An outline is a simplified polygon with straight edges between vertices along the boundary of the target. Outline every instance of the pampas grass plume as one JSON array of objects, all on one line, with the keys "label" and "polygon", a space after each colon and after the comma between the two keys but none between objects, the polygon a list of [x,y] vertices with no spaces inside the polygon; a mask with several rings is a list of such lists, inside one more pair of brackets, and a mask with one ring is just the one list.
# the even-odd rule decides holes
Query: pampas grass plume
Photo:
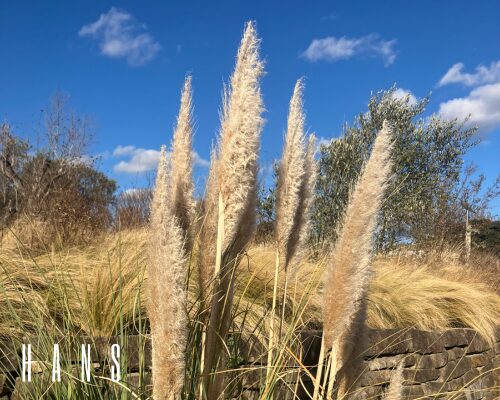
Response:
[{"label": "pampas grass plume", "polygon": [[392,147],[391,132],[388,125],[385,121],[383,127],[375,141],[371,155],[367,162],[363,172],[355,187],[345,213],[344,219],[340,234],[332,253],[331,259],[326,271],[323,313],[324,325],[324,340],[325,350],[333,349],[334,363],[337,371],[344,367],[347,371],[346,363],[354,359],[353,354],[354,348],[360,343],[364,330],[366,315],[366,301],[368,284],[372,274],[370,265],[372,246],[372,237],[375,229],[377,215],[382,202],[382,198],[391,169],[390,155]]},{"label": "pampas grass plume", "polygon": [[[261,114],[263,110],[263,102],[260,87],[260,80],[264,72],[263,63],[259,55],[259,47],[260,41],[257,37],[254,22],[247,22],[238,52],[235,69],[230,82],[230,87],[225,93],[222,115],[219,149],[218,172],[218,188],[222,200],[224,216],[224,251],[230,247],[235,239],[243,216],[248,208],[248,202],[252,200],[252,194],[255,189],[257,178],[257,162],[260,138],[263,122]],[[252,219],[256,217],[254,210]]]},{"label": "pampas grass plume", "polygon": [[192,172],[193,167],[192,146],[192,101],[191,76],[187,76],[182,90],[180,108],[173,137],[171,159],[172,173],[172,193],[173,213],[177,218],[179,224],[186,235],[186,251],[191,252],[194,233],[193,231],[195,214],[195,204],[193,194],[193,189]]},{"label": "pampas grass plume", "polygon": [[317,146],[315,134],[310,134],[308,140],[305,154],[304,173],[302,183],[300,188],[299,203],[295,220],[294,228],[290,240],[290,248],[295,249],[288,256],[290,260],[289,270],[291,274],[295,274],[304,254],[310,229],[311,216],[312,206],[314,201],[317,176],[317,163],[315,159]]},{"label": "pampas grass plume", "polygon": [[171,178],[168,168],[166,150],[162,146],[155,189],[153,195],[148,245],[149,261],[147,273],[148,297],[147,307],[151,326],[153,379],[153,397],[157,399],[166,399],[170,400],[179,399],[184,380],[185,366],[185,350],[187,339],[187,318],[185,305],[186,297],[185,287],[186,263],[185,254],[183,246],[184,237],[183,232],[173,212],[173,203],[170,187]]},{"label": "pampas grass plume", "polygon": [[276,222],[276,234],[279,256],[282,264],[286,267],[296,250],[297,241],[291,240],[297,229],[296,225],[297,221],[297,214],[302,195],[301,190],[305,174],[305,140],[304,131],[305,117],[303,109],[303,91],[304,87],[303,80],[299,79],[296,84],[294,90],[290,103],[287,131],[284,146],[282,159],[280,163],[277,187]]}]

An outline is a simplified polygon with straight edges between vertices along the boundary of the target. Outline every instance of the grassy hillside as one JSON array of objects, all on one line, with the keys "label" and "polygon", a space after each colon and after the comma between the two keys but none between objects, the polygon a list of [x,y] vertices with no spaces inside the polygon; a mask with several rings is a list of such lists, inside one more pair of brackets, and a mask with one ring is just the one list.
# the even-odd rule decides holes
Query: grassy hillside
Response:
[{"label": "grassy hillside", "polygon": [[[41,318],[53,325],[71,318],[71,327],[91,335],[110,335],[119,331],[121,324],[134,331],[138,316],[145,317],[146,245],[146,230],[133,230],[103,236],[92,245],[33,255],[21,242],[5,239],[0,257],[0,315],[0,335],[37,329],[35,322]],[[375,328],[415,327],[427,330],[437,330],[453,327],[472,327],[489,339],[493,338],[495,326],[500,323],[500,302],[498,272],[499,260],[492,256],[473,255],[469,265],[461,263],[458,248],[421,254],[405,249],[393,254],[376,256],[373,262],[375,274],[370,287],[368,306],[368,325]],[[259,321],[268,314],[273,294],[274,248],[265,246],[251,246],[240,265],[236,293],[239,311],[245,310],[245,329],[254,330]],[[296,276],[296,282],[290,283],[288,308],[305,301],[307,305],[302,317],[301,326],[320,326],[323,285],[320,278],[324,268],[323,257],[301,263]],[[190,282],[190,303],[194,314],[196,298],[196,269],[191,267]],[[39,318],[33,319],[31,313],[36,313]],[[284,276],[280,276],[280,286],[284,281]]]}]

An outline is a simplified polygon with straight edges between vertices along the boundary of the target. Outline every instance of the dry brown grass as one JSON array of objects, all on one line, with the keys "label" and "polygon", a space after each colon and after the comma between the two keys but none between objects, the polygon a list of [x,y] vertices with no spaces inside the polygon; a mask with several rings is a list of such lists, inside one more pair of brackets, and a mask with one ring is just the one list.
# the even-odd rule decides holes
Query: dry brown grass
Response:
[{"label": "dry brown grass", "polygon": [[483,250],[472,252],[468,262],[464,262],[464,246],[454,244],[441,248],[427,249],[423,251],[408,249],[403,249],[391,253],[391,259],[397,260],[407,265],[420,266],[424,266],[435,274],[446,279],[456,280],[461,282],[465,281],[485,284],[491,289],[500,295],[500,260],[498,256]]},{"label": "dry brown grass", "polygon": [[[30,258],[14,250],[2,252],[0,256],[0,335],[35,333],[40,326],[54,327],[64,313],[63,306],[68,307],[74,329],[95,336],[106,336],[120,332],[120,318],[128,329],[134,330],[138,319],[144,318],[147,292],[143,290],[145,282],[147,235],[144,229],[109,235],[103,240],[84,248],[73,248]],[[376,256],[373,262],[374,276],[368,292],[367,325],[377,328],[414,327],[427,330],[442,330],[454,327],[472,327],[488,340],[494,340],[495,329],[500,323],[500,296],[491,288],[496,287],[491,270],[481,273],[477,266],[466,267],[450,249],[443,252],[429,252],[425,257],[416,255],[409,250],[402,250],[397,254]],[[266,346],[271,318],[269,311],[273,298],[273,269],[275,262],[275,248],[271,246],[252,246],[243,257],[235,285],[233,329],[241,330],[243,341],[254,333]],[[314,262],[306,257],[298,269],[294,280],[289,282],[286,319],[283,326],[284,332],[293,327],[320,327],[322,315],[322,292],[324,288],[320,280],[326,264],[326,257]],[[193,274],[188,300],[192,320],[196,318],[194,306],[198,300],[197,276]],[[291,322],[291,309],[306,298],[307,306],[299,321]],[[285,273],[281,270],[279,278],[280,289],[284,287]],[[14,314],[23,321],[24,327],[12,318]],[[276,327],[281,320],[276,316]]]},{"label": "dry brown grass", "polygon": [[[58,314],[59,298],[66,295],[78,326],[86,332],[98,335],[110,335],[116,332],[120,311],[131,326],[145,304],[144,273],[147,263],[146,254],[147,236],[145,230],[139,229],[109,235],[99,242],[84,248],[72,248],[52,254],[48,253],[31,258],[14,250],[3,250],[0,256],[0,334],[7,334],[14,324],[8,323],[10,315],[6,301],[10,301],[13,307],[24,304],[22,296],[39,309],[46,310],[48,316]],[[489,269],[481,270],[479,265],[468,266],[460,262],[458,255],[453,256],[454,249],[448,249],[422,258],[407,249],[393,255],[378,255],[373,261],[374,277],[368,293],[368,326],[376,328],[414,327],[426,330],[442,330],[455,327],[468,327],[476,329],[489,340],[493,340],[495,326],[500,325],[500,296],[494,290],[498,285],[499,278],[492,270],[499,261],[488,255]],[[248,327],[257,325],[258,321],[266,312],[272,300],[272,286],[276,248],[262,245],[250,247],[240,266],[235,298],[241,309],[255,304]],[[301,265],[294,280],[290,282],[289,299],[296,302],[304,292],[304,281],[312,280],[319,288],[309,301],[308,309],[303,318],[304,325],[319,326],[321,315],[321,277],[326,260],[312,261],[306,259]],[[197,287],[193,283],[190,290],[190,305],[198,299]],[[280,275],[280,285],[285,284],[283,271]],[[485,259],[473,252],[471,258]],[[120,290],[123,302],[116,301]],[[26,327],[34,326],[26,319]],[[26,315],[22,308],[17,309]]]},{"label": "dry brown grass", "polygon": [[[19,326],[12,321],[16,316],[11,312],[9,304],[21,314],[25,329],[31,331],[32,324],[40,322],[26,316],[36,309],[36,314],[44,313],[49,321],[61,320],[63,313],[70,312],[73,327],[93,336],[108,336],[116,333],[121,315],[128,324],[133,324],[135,319],[141,312],[144,316],[144,301],[140,304],[140,296],[144,297],[143,284],[146,261],[146,231],[141,229],[106,236],[93,244],[83,248],[75,247],[52,253],[47,253],[30,257],[25,248],[22,253],[15,249],[5,250],[0,254],[0,291],[10,296],[1,296],[0,333],[8,335],[12,326]],[[26,305],[33,305],[33,310],[25,310]]]},{"label": "dry brown grass", "polygon": [[414,259],[406,257],[378,257],[375,261],[375,277],[370,288],[369,296],[368,319],[369,325],[376,328],[394,328],[406,326],[413,326],[425,330],[441,330],[452,327],[469,327],[474,329],[491,342],[495,337],[495,329],[500,323],[500,297],[488,284],[491,279],[489,273],[482,275],[479,271],[469,272],[467,266],[462,264],[420,264]]}]

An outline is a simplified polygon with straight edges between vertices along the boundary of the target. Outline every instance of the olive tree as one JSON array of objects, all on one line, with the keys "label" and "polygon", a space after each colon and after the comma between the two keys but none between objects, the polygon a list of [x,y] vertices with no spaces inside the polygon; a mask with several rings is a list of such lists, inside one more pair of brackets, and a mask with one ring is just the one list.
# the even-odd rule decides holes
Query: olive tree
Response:
[{"label": "olive tree", "polygon": [[352,124],[346,124],[341,135],[336,139],[320,147],[319,174],[313,224],[313,237],[318,244],[327,239],[334,239],[350,193],[369,155],[377,133],[381,128],[384,120],[388,120],[393,128],[394,142],[392,175],[379,218],[376,240],[378,249],[389,248],[402,241],[414,241],[423,242],[440,239],[443,234],[442,224],[451,203],[456,204],[456,187],[460,184],[464,153],[478,142],[474,137],[475,129],[464,127],[465,121],[446,121],[435,115],[427,118],[422,117],[429,100],[428,96],[413,104],[409,97],[397,99],[394,87],[386,91],[379,92],[370,99],[367,112],[358,115]]}]

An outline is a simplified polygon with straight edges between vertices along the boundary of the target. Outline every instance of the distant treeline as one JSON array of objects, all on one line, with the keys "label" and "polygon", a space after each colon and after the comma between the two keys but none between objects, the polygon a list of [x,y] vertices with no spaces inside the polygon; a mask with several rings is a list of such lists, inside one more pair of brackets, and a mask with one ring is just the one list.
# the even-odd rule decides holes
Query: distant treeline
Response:
[{"label": "distant treeline", "polygon": [[[464,241],[467,210],[471,220],[473,243],[478,247],[498,250],[500,246],[500,223],[489,213],[489,203],[499,195],[500,181],[498,177],[492,186],[485,188],[485,177],[477,173],[474,165],[465,165],[463,157],[470,148],[478,144],[475,128],[467,128],[464,121],[444,121],[437,116],[423,117],[429,98],[423,98],[415,104],[408,98],[396,98],[395,87],[375,95],[370,99],[367,112],[359,114],[351,124],[346,124],[337,138],[319,145],[319,171],[311,232],[311,243],[318,247],[335,239],[348,197],[371,151],[374,140],[385,119],[394,127],[395,142],[393,174],[378,221],[376,244],[378,250],[388,250],[402,243],[441,244]],[[93,136],[93,126],[90,120],[68,110],[67,98],[56,93],[49,108],[43,112],[43,125],[40,132],[30,141],[21,138],[8,123],[1,124],[0,141],[0,228],[4,234],[11,227],[20,225],[41,227],[45,241],[63,244],[75,244],[92,240],[97,233],[113,229],[142,227],[148,220],[151,192],[148,188],[118,192],[117,183],[98,170],[95,159],[88,156],[88,146]],[[257,240],[264,241],[272,237],[275,217],[275,187],[262,188],[258,207],[259,223]]]}]

